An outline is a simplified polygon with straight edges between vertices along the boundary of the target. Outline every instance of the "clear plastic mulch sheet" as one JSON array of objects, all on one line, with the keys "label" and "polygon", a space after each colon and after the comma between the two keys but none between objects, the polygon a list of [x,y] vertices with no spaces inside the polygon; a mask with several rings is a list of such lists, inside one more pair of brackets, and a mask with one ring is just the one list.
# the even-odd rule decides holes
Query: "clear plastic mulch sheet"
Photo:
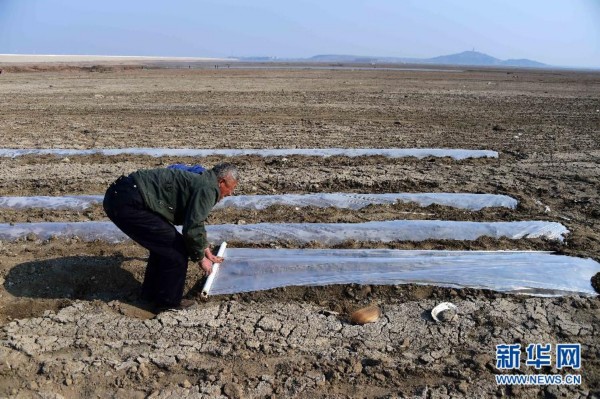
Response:
[{"label": "clear plastic mulch sheet", "polygon": [[547,296],[560,295],[596,295],[589,279],[600,270],[600,264],[593,260],[552,254],[547,252],[487,251],[416,251],[373,249],[350,250],[276,249],[246,249],[226,248],[225,261],[220,266],[210,288],[209,295],[226,294],[264,290],[287,286],[317,286],[339,284],[374,284],[383,285],[412,283],[461,288],[465,287],[482,288],[505,292]]},{"label": "clear plastic mulch sheet", "polygon": [[532,238],[543,238],[562,241],[568,230],[561,223],[540,221],[490,222],[448,221],[432,220],[394,220],[358,223],[265,223],[242,225],[215,225],[207,227],[209,238],[215,242],[227,241],[266,244],[279,241],[284,241],[303,244],[313,242],[318,242],[325,245],[336,245],[350,240],[359,241],[387,242],[398,241],[423,241],[431,239],[446,240],[474,240],[484,236],[495,238],[507,237],[511,239]]},{"label": "clear plastic mulch sheet", "polygon": [[[208,237],[215,244],[223,241],[256,244],[265,244],[282,241],[299,244],[317,242],[326,245],[336,245],[350,240],[359,241],[388,242],[397,241],[422,241],[432,239],[457,240],[474,240],[484,236],[495,238],[507,237],[511,239],[532,238],[543,238],[562,241],[568,230],[561,223],[541,221],[485,222],[423,220],[396,220],[388,221],[357,223],[267,223],[240,225],[232,224],[212,225],[206,226]],[[42,222],[38,223],[22,223],[0,224],[0,240],[11,241],[26,237],[33,233],[38,239],[44,240],[54,237],[76,237],[85,241],[103,240],[109,242],[122,242],[128,238],[111,222]]]},{"label": "clear plastic mulch sheet", "polygon": [[97,195],[74,195],[72,196],[14,196],[0,197],[0,208],[11,209],[16,209],[39,208],[60,210],[63,209],[84,210],[95,204],[101,203],[103,200],[103,196]]},{"label": "clear plastic mulch sheet", "polygon": [[87,155],[101,155],[105,156],[124,155],[144,155],[156,157],[170,156],[175,157],[198,157],[219,156],[228,157],[253,155],[254,156],[272,157],[291,156],[295,155],[324,157],[339,156],[353,157],[366,156],[382,156],[391,158],[414,157],[418,158],[435,157],[450,157],[457,160],[472,158],[498,158],[498,152],[489,150],[445,149],[413,148],[392,148],[388,149],[356,148],[352,149],[340,148],[314,149],[183,149],[157,148],[126,148],[104,149],[89,149],[85,150],[75,149],[14,149],[6,148],[0,150],[0,157],[16,157],[28,155],[82,156]]},{"label": "clear plastic mulch sheet", "polygon": [[[215,209],[232,207],[237,208],[261,210],[273,205],[283,205],[299,207],[306,207],[311,206],[321,208],[331,207],[357,210],[370,205],[393,204],[400,202],[407,203],[412,202],[424,207],[434,204],[476,211],[490,207],[503,207],[513,209],[517,206],[517,200],[505,195],[458,193],[411,193],[367,194],[343,193],[322,193],[318,194],[292,194],[270,195],[239,195],[225,198],[215,206]],[[0,197],[0,208],[22,209],[29,208],[64,209],[84,210],[95,204],[102,203],[103,196],[97,195],[78,195],[76,196],[55,196],[5,197]]]},{"label": "clear plastic mulch sheet", "polygon": [[306,207],[310,206],[322,208],[328,207],[352,209],[356,210],[371,205],[377,205],[394,204],[399,202],[406,203],[412,202],[424,207],[434,204],[477,211],[489,207],[503,207],[513,209],[517,207],[517,200],[505,195],[458,193],[411,193],[367,194],[341,193],[322,193],[320,194],[299,194],[239,196],[228,197],[222,200],[215,208],[222,207],[233,207],[255,209],[264,209],[272,205],[285,205],[301,207]]}]

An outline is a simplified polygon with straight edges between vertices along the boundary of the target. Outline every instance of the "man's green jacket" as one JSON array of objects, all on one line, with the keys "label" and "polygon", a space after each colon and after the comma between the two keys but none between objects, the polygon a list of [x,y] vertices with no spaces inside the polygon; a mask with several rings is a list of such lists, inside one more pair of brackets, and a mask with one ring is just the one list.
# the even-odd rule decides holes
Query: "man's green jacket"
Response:
[{"label": "man's green jacket", "polygon": [[211,169],[199,174],[173,169],[150,169],[134,172],[132,175],[148,208],[162,216],[175,225],[183,225],[182,231],[190,260],[199,261],[204,255],[204,249],[208,247],[208,243],[204,223],[209,213],[219,199],[219,189],[216,175]]}]

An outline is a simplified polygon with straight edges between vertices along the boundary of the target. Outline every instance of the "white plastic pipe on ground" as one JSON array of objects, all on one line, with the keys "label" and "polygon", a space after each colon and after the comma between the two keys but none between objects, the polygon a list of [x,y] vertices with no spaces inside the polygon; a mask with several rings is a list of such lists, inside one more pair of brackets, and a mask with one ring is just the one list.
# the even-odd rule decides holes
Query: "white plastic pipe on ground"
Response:
[{"label": "white plastic pipe on ground", "polygon": [[[208,276],[202,291],[201,296],[202,298],[207,299],[214,281],[217,276],[220,267],[220,263],[214,263],[212,267],[212,271]],[[217,254],[218,257],[224,257],[227,244],[225,241],[221,245]]]}]

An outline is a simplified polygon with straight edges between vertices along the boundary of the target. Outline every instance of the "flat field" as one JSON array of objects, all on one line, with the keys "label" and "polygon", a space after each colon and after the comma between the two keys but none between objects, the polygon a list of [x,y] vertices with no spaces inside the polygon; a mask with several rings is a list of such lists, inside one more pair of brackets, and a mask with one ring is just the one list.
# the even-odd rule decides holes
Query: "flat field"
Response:
[{"label": "flat field", "polygon": [[[240,194],[273,194],[323,192],[460,192],[506,194],[520,200],[517,210],[495,208],[473,212],[438,206],[420,208],[413,204],[370,206],[359,211],[275,206],[263,211],[222,209],[211,213],[208,223],[309,222],[355,222],[398,219],[432,219],[485,221],[544,220],[563,223],[571,232],[564,243],[535,239],[516,240],[483,238],[475,241],[377,242],[347,241],[341,248],[451,249],[519,249],[548,250],[600,261],[600,74],[592,72],[470,69],[436,71],[286,67],[281,69],[197,67],[172,69],[112,66],[9,65],[0,76],[0,148],[113,148],[136,147],[203,148],[452,148],[497,150],[500,158],[463,160],[368,157],[228,157],[241,168]],[[135,244],[86,243],[76,238],[42,241],[33,236],[18,242],[0,242],[0,396],[29,397],[333,397],[588,397],[600,394],[600,300],[587,297],[544,298],[513,295],[475,289],[455,289],[414,285],[301,287],[209,298],[188,311],[155,315],[139,306],[136,297],[143,276],[146,252]],[[0,158],[0,196],[101,194],[115,178],[141,168],[162,167],[175,162],[199,163],[210,167],[224,158],[155,158],[143,156],[24,157]],[[496,385],[496,344],[522,344],[520,374],[578,374],[582,385],[542,386]],[[581,370],[546,367],[539,370],[525,364],[525,346],[537,343],[581,343]],[[85,211],[1,210],[0,223],[18,222],[107,220],[99,206]],[[377,323],[357,327],[348,321],[351,310],[378,303],[384,314]],[[437,325],[427,313],[439,302],[451,301],[459,307],[458,320]],[[189,264],[187,297],[198,298],[202,279],[196,265]],[[274,241],[266,247],[295,247],[288,241]],[[307,247],[322,248],[316,241]]]}]

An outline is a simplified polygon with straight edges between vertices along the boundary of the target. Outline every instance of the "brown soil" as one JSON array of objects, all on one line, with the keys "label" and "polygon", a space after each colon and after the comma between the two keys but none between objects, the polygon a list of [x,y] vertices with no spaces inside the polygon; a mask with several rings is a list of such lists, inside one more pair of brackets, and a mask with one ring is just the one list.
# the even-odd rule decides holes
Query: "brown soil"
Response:
[{"label": "brown soil", "polygon": [[[472,212],[437,206],[420,208],[412,204],[371,206],[358,211],[274,206],[264,211],[218,210],[211,215],[209,223],[298,222],[354,222],[395,219],[434,219],[491,221],[548,220],[561,222],[572,232],[564,244],[540,240],[481,239],[471,242],[442,241],[381,243],[346,242],[340,248],[459,249],[525,249],[548,250],[600,260],[600,217],[598,189],[600,182],[600,74],[559,71],[469,70],[462,72],[314,70],[165,69],[67,67],[8,69],[0,65],[0,148],[105,148],[140,147],[242,148],[411,147],[488,149],[499,151],[500,159],[417,159],[288,157],[282,158],[240,157],[229,159],[240,166],[243,178],[238,193],[249,194],[325,192],[466,192],[507,194],[520,200],[516,211],[497,208]],[[471,289],[454,289],[411,285],[375,286],[291,287],[268,291],[211,298],[188,311],[154,314],[136,299],[145,266],[145,251],[134,244],[83,243],[75,239],[43,241],[0,242],[0,396],[29,397],[218,397],[501,397],[586,397],[600,395],[599,299],[595,298],[532,298]],[[71,157],[31,156],[0,160],[0,195],[101,194],[113,179],[140,168],[159,167],[175,162],[199,163],[210,166],[223,160],[211,156],[203,159],[120,156]],[[536,369],[522,364],[519,373],[582,374],[582,386],[496,386],[495,344],[582,343],[582,370]],[[0,222],[106,220],[100,206],[79,212],[32,209],[1,212]],[[458,321],[437,325],[428,314],[433,305],[448,300],[459,306]],[[382,309],[381,320],[361,326],[349,323],[350,312],[373,303]],[[203,278],[195,265],[190,265],[187,283],[188,297],[197,299]]]}]

